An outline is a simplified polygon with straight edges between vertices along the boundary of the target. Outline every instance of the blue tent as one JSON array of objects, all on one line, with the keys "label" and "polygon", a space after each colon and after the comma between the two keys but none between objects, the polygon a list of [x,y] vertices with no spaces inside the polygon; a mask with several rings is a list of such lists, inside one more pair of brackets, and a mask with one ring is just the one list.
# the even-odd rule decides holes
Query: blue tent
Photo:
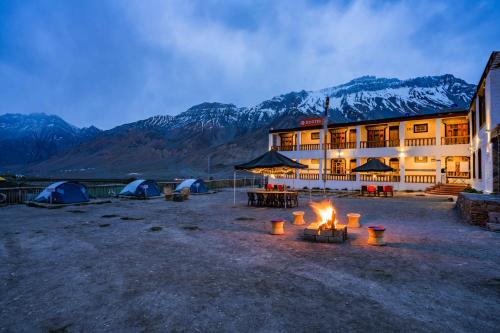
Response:
[{"label": "blue tent", "polygon": [[160,196],[161,194],[158,184],[152,180],[146,180],[140,179],[132,182],[127,185],[123,189],[119,194],[121,196],[136,197],[140,197],[144,198],[151,197]]},{"label": "blue tent", "polygon": [[184,188],[188,188],[190,189],[190,193],[207,193],[208,191],[207,187],[205,185],[204,181],[201,179],[189,179],[185,180],[181,183],[175,188],[175,192],[179,192]]},{"label": "blue tent", "polygon": [[45,188],[35,199],[36,202],[44,203],[65,204],[87,202],[89,201],[89,197],[87,189],[85,185],[78,183],[74,182],[60,181],[52,184]]}]

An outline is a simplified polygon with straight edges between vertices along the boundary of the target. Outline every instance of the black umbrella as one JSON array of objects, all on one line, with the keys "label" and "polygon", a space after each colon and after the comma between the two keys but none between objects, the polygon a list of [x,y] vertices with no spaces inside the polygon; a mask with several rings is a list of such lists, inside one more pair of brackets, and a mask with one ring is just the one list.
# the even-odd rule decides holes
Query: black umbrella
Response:
[{"label": "black umbrella", "polygon": [[293,171],[295,169],[304,169],[308,168],[308,166],[294,161],[291,159],[281,154],[274,150],[271,150],[256,158],[246,163],[234,166],[235,170],[244,170],[257,173],[274,174],[288,173]]},{"label": "black umbrella", "polygon": [[393,171],[393,168],[383,163],[377,159],[371,159],[366,163],[357,167],[352,169],[351,172],[386,172]]}]

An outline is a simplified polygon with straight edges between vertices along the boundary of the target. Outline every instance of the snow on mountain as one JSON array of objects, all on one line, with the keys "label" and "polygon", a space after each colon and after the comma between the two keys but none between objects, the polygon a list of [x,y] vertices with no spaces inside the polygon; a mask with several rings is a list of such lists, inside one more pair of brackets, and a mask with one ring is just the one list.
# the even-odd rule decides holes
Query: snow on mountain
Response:
[{"label": "snow on mountain", "polygon": [[280,95],[250,107],[238,107],[233,104],[207,103],[196,105],[175,116],[159,115],[131,123],[121,125],[106,131],[100,131],[94,127],[79,129],[70,125],[60,118],[43,114],[21,115],[8,114],[0,117],[0,151],[8,151],[0,157],[0,166],[21,164],[34,166],[30,171],[56,173],[59,169],[75,169],[75,165],[94,170],[96,176],[113,175],[118,169],[129,172],[150,168],[163,175],[192,176],[206,164],[206,156],[213,155],[214,170],[227,168],[230,163],[242,162],[266,149],[267,128],[283,128],[297,125],[302,117],[322,115],[325,96],[330,96],[330,121],[343,122],[401,116],[407,114],[420,114],[437,112],[453,108],[467,108],[476,88],[472,85],[449,74],[403,80],[370,76],[361,77],[340,85],[315,91],[299,91]]}]

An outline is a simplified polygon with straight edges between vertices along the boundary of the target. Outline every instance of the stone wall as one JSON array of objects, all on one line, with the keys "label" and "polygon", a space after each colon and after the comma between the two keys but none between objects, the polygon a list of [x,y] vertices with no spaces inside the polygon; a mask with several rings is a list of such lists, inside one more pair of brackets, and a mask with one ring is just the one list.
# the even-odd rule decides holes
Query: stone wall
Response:
[{"label": "stone wall", "polygon": [[458,196],[456,204],[456,207],[459,211],[463,219],[472,224],[486,227],[489,220],[489,212],[500,212],[500,195],[496,195],[478,194],[461,192]]}]

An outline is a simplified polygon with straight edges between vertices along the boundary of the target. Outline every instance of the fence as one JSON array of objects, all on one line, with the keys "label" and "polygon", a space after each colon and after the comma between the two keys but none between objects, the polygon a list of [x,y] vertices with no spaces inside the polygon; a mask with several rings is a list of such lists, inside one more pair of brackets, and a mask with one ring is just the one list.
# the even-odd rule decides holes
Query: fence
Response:
[{"label": "fence", "polygon": [[[34,200],[39,193],[42,192],[45,187],[37,186],[31,187],[0,188],[0,192],[6,196],[6,204],[18,204]],[[122,189],[124,188],[125,184],[101,184],[99,185],[86,185],[87,187],[90,198],[109,198],[117,196]],[[233,179],[224,179],[220,180],[212,180],[204,181],[208,189],[213,190],[230,187],[233,187]],[[236,180],[236,187],[242,187],[260,185],[262,184],[262,177],[257,177],[253,178],[242,178]],[[161,190],[165,187],[175,188],[180,182],[180,181],[174,182],[157,182]]]}]

